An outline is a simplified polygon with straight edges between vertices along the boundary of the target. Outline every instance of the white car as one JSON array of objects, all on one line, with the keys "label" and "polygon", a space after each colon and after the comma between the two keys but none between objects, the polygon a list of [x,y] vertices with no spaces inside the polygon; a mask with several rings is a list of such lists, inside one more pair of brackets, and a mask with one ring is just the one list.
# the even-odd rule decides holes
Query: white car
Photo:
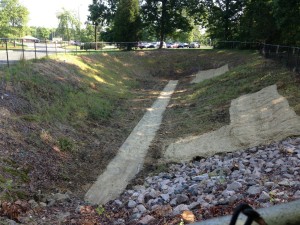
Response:
[{"label": "white car", "polygon": [[197,42],[193,42],[189,44],[189,48],[200,48],[200,44]]},{"label": "white car", "polygon": [[138,47],[141,49],[145,48],[149,48],[149,47],[151,44],[152,43],[142,42],[138,44]]}]

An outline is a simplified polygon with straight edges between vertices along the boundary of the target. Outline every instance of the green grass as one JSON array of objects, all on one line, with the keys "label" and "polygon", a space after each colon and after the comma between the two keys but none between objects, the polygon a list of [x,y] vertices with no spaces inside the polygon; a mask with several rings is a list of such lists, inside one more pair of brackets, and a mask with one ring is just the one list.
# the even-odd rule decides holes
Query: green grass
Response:
[{"label": "green grass", "polygon": [[223,75],[212,79],[206,80],[200,83],[181,87],[185,90],[184,94],[178,94],[174,99],[172,103],[178,106],[172,108],[167,112],[168,118],[168,129],[175,129],[178,131],[170,136],[175,137],[179,133],[183,136],[187,136],[193,134],[202,134],[216,129],[230,123],[229,109],[231,101],[243,95],[256,92],[270,85],[277,84],[279,93],[287,98],[290,104],[299,116],[300,114],[300,98],[299,83],[296,82],[296,75],[288,70],[284,67],[274,62],[266,60],[257,54],[253,58],[253,53],[249,52],[241,52],[247,54],[242,57],[249,57],[246,63],[235,67]]},{"label": "green grass", "polygon": [[[7,44],[7,49],[10,50],[18,50],[22,49],[22,44],[16,43],[14,46],[14,44],[10,42],[8,43]],[[0,50],[6,50],[6,45],[3,41],[3,43],[0,43]],[[24,49],[25,48],[28,46],[24,45]]]},{"label": "green grass", "polygon": [[[29,102],[33,109],[32,113],[23,115],[27,120],[46,121],[50,122],[57,121],[70,121],[75,124],[89,120],[107,120],[109,117],[118,99],[127,98],[131,95],[128,90],[137,84],[128,74],[121,77],[118,70],[129,71],[121,67],[121,63],[117,64],[117,67],[106,67],[94,58],[92,64],[84,63],[84,59],[73,56],[68,56],[69,63],[64,64],[64,70],[59,69],[59,63],[52,59],[46,60],[38,60],[34,63],[25,61],[6,71],[5,80],[12,83],[18,93],[22,96]],[[56,67],[54,71],[52,66]],[[41,68],[45,69],[44,72]]]}]

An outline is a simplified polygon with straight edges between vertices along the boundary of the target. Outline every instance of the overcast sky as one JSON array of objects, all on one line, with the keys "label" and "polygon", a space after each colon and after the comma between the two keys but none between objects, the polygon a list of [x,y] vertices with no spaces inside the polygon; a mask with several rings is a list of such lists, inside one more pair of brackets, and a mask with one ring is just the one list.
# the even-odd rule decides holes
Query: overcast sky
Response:
[{"label": "overcast sky", "polygon": [[84,23],[87,19],[88,11],[88,7],[92,2],[92,0],[19,0],[21,4],[27,8],[30,12],[29,17],[30,19],[28,25],[31,26],[38,26],[52,28],[56,28],[58,24],[58,21],[56,17],[56,13],[60,11],[64,7],[66,10],[71,11],[78,15],[79,14],[81,23]]}]

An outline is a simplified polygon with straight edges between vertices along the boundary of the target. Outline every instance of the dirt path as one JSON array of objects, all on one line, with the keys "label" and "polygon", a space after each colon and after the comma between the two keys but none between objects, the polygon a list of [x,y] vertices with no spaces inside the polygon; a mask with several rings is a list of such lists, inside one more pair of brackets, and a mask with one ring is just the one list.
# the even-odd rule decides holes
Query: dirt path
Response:
[{"label": "dirt path", "polygon": [[164,157],[165,161],[188,161],[197,156],[210,156],[216,153],[225,152],[230,152],[259,145],[281,140],[289,136],[300,134],[300,118],[290,107],[286,98],[278,94],[276,84],[263,89],[260,91],[253,94],[244,95],[232,101],[230,109],[230,124],[219,129],[199,136],[194,136],[176,141],[169,146],[166,151]]},{"label": "dirt path", "polygon": [[171,96],[177,85],[178,81],[173,80],[168,83],[158,98],[148,110],[148,111],[143,117],[120,148],[118,154],[109,164],[103,174],[100,175],[97,180],[88,191],[85,196],[85,200],[94,204],[103,204],[115,198],[124,191],[127,185],[141,169],[143,165],[145,156],[152,141],[155,136],[157,130],[158,130],[162,120],[162,115],[168,104]]}]

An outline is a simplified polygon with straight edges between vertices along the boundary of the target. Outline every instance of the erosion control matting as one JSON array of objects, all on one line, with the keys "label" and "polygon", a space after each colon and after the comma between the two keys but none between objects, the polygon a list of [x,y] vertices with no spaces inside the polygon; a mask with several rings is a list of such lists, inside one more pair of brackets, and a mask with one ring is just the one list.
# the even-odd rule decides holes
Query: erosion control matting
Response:
[{"label": "erosion control matting", "polygon": [[177,162],[184,161],[188,161],[198,156],[203,157],[209,156],[223,152],[230,152],[259,145],[281,140],[289,136],[300,134],[300,118],[289,106],[287,99],[277,93],[277,86],[273,85],[263,89],[259,92],[242,96],[232,101],[230,109],[230,124],[219,129],[199,136],[194,136],[179,140],[169,145],[164,155],[164,160],[169,161]]},{"label": "erosion control matting", "polygon": [[142,168],[144,162],[144,158],[146,155],[151,142],[155,136],[157,130],[158,130],[162,120],[162,116],[169,102],[170,98],[176,87],[178,82],[173,80],[168,83],[158,98],[136,126],[119,150],[117,155],[109,164],[103,174],[100,175],[97,180],[88,191],[85,196],[85,200],[94,204],[103,204],[115,198],[124,191],[127,185]]}]

